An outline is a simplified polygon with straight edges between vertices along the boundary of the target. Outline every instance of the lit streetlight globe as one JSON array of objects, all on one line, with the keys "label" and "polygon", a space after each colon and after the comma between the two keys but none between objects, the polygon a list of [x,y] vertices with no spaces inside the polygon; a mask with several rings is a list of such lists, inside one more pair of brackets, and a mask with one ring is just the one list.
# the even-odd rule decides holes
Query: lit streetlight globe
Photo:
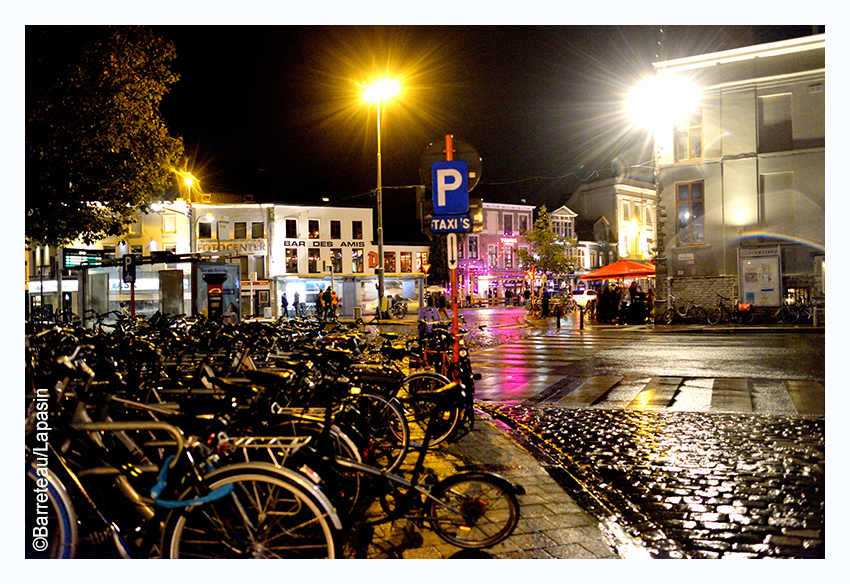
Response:
[{"label": "lit streetlight globe", "polygon": [[397,81],[388,79],[383,79],[367,87],[364,94],[364,98],[368,101],[379,101],[384,100],[397,94],[399,90],[399,85]]},{"label": "lit streetlight globe", "polygon": [[631,92],[628,99],[629,116],[634,124],[655,130],[663,126],[676,123],[687,118],[688,114],[698,105],[698,90],[689,80],[681,77],[660,75],[655,77],[648,77]]}]

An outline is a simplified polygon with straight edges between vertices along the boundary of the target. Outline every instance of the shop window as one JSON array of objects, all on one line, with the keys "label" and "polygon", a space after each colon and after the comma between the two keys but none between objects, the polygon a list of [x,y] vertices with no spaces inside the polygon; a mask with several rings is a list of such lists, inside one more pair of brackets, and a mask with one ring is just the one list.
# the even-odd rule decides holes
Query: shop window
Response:
[{"label": "shop window", "polygon": [[308,249],[308,272],[314,274],[320,271],[319,265],[320,259],[320,249]]},{"label": "shop window", "polygon": [[395,273],[395,251],[384,251],[384,274],[390,274]]},{"label": "shop window", "polygon": [[702,143],[703,135],[702,128],[703,124],[702,113],[702,108],[698,108],[695,111],[688,115],[687,119],[675,128],[675,146],[676,160],[679,161],[702,158]]},{"label": "shop window", "polygon": [[331,260],[334,273],[342,273],[342,249],[331,249],[330,252]]},{"label": "shop window", "polygon": [[677,235],[679,245],[691,245],[704,243],[704,184],[701,180],[693,183],[682,183],[676,185],[677,201]]},{"label": "shop window", "polygon": [[413,263],[412,252],[400,252],[400,273],[413,273]]},{"label": "shop window", "polygon": [[285,255],[286,273],[298,273],[298,266],[297,249],[293,248],[286,248]]},{"label": "shop window", "polygon": [[333,219],[330,223],[330,239],[341,239],[341,222]]},{"label": "shop window", "polygon": [[357,273],[362,273],[364,269],[363,249],[356,249],[352,251],[351,259],[352,261],[352,272]]},{"label": "shop window", "polygon": [[416,252],[417,271],[421,272],[425,272],[424,266],[429,263],[428,260],[428,252]]}]

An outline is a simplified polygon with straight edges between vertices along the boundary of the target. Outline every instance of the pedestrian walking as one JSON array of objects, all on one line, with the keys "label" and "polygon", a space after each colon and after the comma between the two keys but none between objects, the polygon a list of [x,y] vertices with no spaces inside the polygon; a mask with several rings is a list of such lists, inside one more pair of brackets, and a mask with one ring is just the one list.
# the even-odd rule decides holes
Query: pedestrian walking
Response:
[{"label": "pedestrian walking", "polygon": [[322,299],[325,312],[324,318],[328,319],[332,313],[332,301],[331,286],[329,285],[327,289],[322,293]]},{"label": "pedestrian walking", "polygon": [[282,310],[282,316],[288,318],[288,299],[285,293],[282,296],[281,304]]},{"label": "pedestrian walking", "polygon": [[316,316],[319,320],[324,318],[325,310],[323,299],[323,293],[320,289],[315,298],[315,306]]},{"label": "pedestrian walking", "polygon": [[331,289],[331,307],[332,317],[334,318],[338,315],[337,308],[338,310],[339,299],[335,289]]}]

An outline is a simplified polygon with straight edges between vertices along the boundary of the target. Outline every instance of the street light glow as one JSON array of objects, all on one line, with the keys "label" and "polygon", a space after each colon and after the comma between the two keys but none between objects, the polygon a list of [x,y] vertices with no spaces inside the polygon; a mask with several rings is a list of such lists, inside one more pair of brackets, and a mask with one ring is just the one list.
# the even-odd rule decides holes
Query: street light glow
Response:
[{"label": "street light glow", "polygon": [[399,92],[400,88],[399,84],[397,81],[389,79],[383,79],[365,87],[364,100],[372,102],[378,102],[394,96]]},{"label": "street light glow", "polygon": [[689,113],[698,105],[698,89],[687,79],[682,77],[669,75],[663,75],[654,77],[648,77],[631,91],[628,100],[629,115],[634,124],[655,130],[660,127],[678,122],[686,118]]}]

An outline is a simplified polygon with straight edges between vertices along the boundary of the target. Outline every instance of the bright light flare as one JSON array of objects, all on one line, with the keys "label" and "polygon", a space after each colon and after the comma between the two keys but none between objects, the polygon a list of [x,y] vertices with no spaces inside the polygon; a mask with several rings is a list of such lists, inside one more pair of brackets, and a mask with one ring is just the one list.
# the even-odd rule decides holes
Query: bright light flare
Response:
[{"label": "bright light flare", "polygon": [[389,79],[382,79],[366,87],[363,96],[366,101],[375,102],[385,100],[398,94],[400,90],[399,82]]},{"label": "bright light flare", "polygon": [[661,76],[645,78],[630,94],[628,100],[628,106],[631,119],[634,124],[654,129],[681,121],[686,118],[698,104],[699,91],[689,80],[682,77],[661,75]]}]

